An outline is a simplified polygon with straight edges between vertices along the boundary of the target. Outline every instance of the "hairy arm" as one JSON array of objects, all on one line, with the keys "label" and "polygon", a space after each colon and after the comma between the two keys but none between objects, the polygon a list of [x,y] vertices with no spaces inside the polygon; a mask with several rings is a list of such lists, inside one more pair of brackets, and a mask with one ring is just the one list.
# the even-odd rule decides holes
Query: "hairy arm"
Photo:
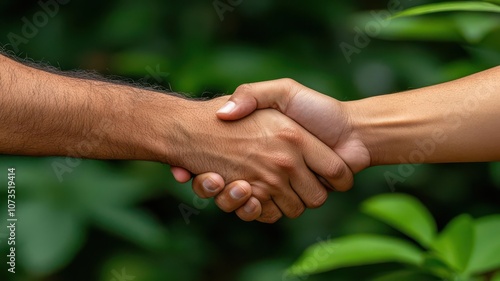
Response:
[{"label": "hairy arm", "polygon": [[[237,122],[225,122],[217,119],[214,112],[227,101],[228,97],[223,97],[209,101],[193,101],[162,93],[108,82],[66,76],[29,67],[0,55],[0,154],[9,154],[39,156],[64,156],[99,159],[145,160],[162,162],[181,167],[194,174],[216,171],[228,182],[244,178],[249,184],[246,188],[252,192],[263,206],[257,208],[258,216],[251,218],[266,222],[274,222],[284,214],[291,217],[299,216],[306,207],[318,207],[326,200],[326,191],[317,176],[339,189],[349,189],[352,184],[352,173],[342,160],[328,147],[290,119],[274,110],[263,110]],[[244,200],[249,199],[234,194],[233,198]]]},{"label": "hairy arm", "polygon": [[[186,101],[179,98],[151,91],[100,81],[75,78],[59,75],[26,66],[0,55],[0,121],[0,154],[7,154],[42,156],[64,156],[101,159],[134,159],[173,162],[174,134],[162,139],[162,145],[155,140],[159,135],[164,136],[160,130],[180,126],[174,117],[179,115]],[[159,112],[166,113],[160,116]]]}]

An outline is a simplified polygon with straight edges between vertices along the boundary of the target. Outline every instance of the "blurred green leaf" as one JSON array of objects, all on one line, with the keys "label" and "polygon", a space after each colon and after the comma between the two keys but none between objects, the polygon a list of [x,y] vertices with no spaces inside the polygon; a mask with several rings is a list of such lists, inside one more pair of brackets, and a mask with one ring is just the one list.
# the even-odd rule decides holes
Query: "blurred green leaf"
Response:
[{"label": "blurred green leaf", "polygon": [[410,8],[403,11],[393,16],[393,18],[402,17],[421,15],[425,14],[441,12],[457,11],[492,12],[500,13],[500,7],[494,4],[485,2],[467,2],[452,2],[436,3],[419,6]]},{"label": "blurred green leaf", "polygon": [[[133,79],[144,77],[157,70],[171,74],[162,84],[181,92],[190,92],[193,96],[203,93],[230,93],[242,83],[290,76],[305,85],[342,100],[357,99],[368,95],[403,91],[452,80],[500,64],[500,26],[497,13],[471,12],[449,12],[385,20],[373,15],[383,16],[384,12],[370,12],[376,8],[387,11],[393,1],[382,3],[371,1],[319,1],[312,3],[277,1],[243,1],[238,5],[225,10],[225,21],[220,21],[211,1],[72,1],[67,5],[60,5],[57,15],[49,17],[47,25],[41,26],[46,10],[35,1],[0,0],[2,45],[10,48],[7,36],[11,31],[30,40],[19,45],[21,59],[32,58],[66,69],[93,69],[106,74],[128,76]],[[51,166],[51,161],[68,162],[65,158],[2,157],[0,167],[15,165],[19,168],[19,200],[44,202],[50,208],[72,212],[80,220],[100,220],[99,227],[129,240],[121,239],[95,232],[85,245],[85,249],[71,265],[50,276],[40,277],[27,270],[20,256],[18,280],[119,280],[111,272],[124,269],[138,280],[237,280],[278,279],[279,261],[287,261],[317,237],[338,236],[355,233],[392,231],[371,217],[359,214],[359,201],[388,190],[383,174],[388,167],[380,166],[364,171],[363,188],[330,199],[325,208],[308,212],[300,219],[267,226],[241,223],[234,216],[222,214],[211,202],[195,222],[186,225],[179,214],[178,203],[196,206],[190,184],[177,184],[161,164],[155,168],[118,161],[83,161],[63,176],[64,182],[59,182]],[[490,190],[477,186],[488,186],[492,180],[482,164],[456,164],[452,165],[420,165],[402,185],[426,198],[441,220],[466,210],[476,214],[490,214],[500,212]],[[136,246],[141,243],[129,237],[143,231],[135,219],[128,220],[138,204],[155,213],[149,219],[161,216],[161,225],[169,229],[168,251],[152,252]],[[307,280],[366,280],[402,266],[392,264],[342,270]],[[435,257],[427,257],[422,267],[445,280],[453,280],[449,266]],[[348,65],[337,43],[344,41],[355,45],[357,60]],[[366,34],[369,45],[361,48],[356,43],[355,26]],[[24,33],[26,20],[32,22],[35,15],[36,36],[28,39]],[[110,208],[110,213],[126,210],[127,215],[106,215],[101,219],[94,208]],[[363,9],[362,21],[351,25],[350,18]],[[426,0],[400,3],[405,6],[437,2]],[[500,188],[500,166],[497,166],[496,182]],[[0,280],[12,279],[1,271]],[[125,224],[136,225],[131,234]],[[60,243],[54,239],[47,247]],[[156,79],[148,79],[150,83],[156,84]]]},{"label": "blurred green leaf", "polygon": [[[110,67],[114,73],[118,73],[122,75],[144,77],[150,77],[149,82],[156,84],[160,83],[168,78],[167,76],[170,66],[170,62],[163,54],[144,51],[133,51],[124,52],[116,54],[111,58]],[[162,74],[164,76],[159,76],[158,74]]]},{"label": "blurred green leaf", "polygon": [[500,281],[500,271],[496,272],[491,278],[490,281]]},{"label": "blurred green leaf", "polygon": [[431,254],[428,253],[425,257],[422,267],[426,272],[429,272],[436,276],[440,277],[443,280],[448,280],[452,279],[455,274],[445,262],[439,257],[434,254],[430,253]]},{"label": "blurred green leaf", "polygon": [[154,24],[158,19],[158,14],[154,7],[145,3],[141,3],[134,1],[123,1],[120,5],[116,5],[114,9],[112,9],[100,26],[99,32],[104,39],[111,44],[116,45],[131,43],[137,40],[144,40],[151,32],[150,26],[154,26]]},{"label": "blurred green leaf", "polygon": [[[393,40],[429,40],[443,42],[450,42],[461,41],[463,40],[460,33],[457,28],[455,23],[448,18],[444,17],[431,17],[421,18],[417,17],[415,18],[406,18],[388,19],[387,22],[374,37],[379,38]],[[374,21],[373,15],[370,13],[361,13],[353,17],[352,24],[358,26],[367,27],[369,23]]]},{"label": "blurred green leaf", "polygon": [[411,237],[424,246],[429,246],[432,242],[436,234],[436,225],[432,216],[425,206],[416,199],[408,195],[402,194],[382,194],[366,200],[362,205],[362,211],[372,216],[381,220]]},{"label": "blurred green leaf", "polygon": [[423,254],[416,246],[403,240],[384,236],[367,234],[360,234],[340,238],[318,243],[308,248],[303,254],[287,271],[289,275],[303,275],[317,273],[344,267],[390,262],[397,262],[414,265],[418,265],[422,263],[423,259]]},{"label": "blurred green leaf", "polygon": [[44,201],[38,201],[36,202],[25,202],[18,205],[18,217],[22,218],[17,224],[17,244],[20,258],[18,260],[26,270],[37,275],[46,275],[56,271],[67,265],[73,258],[75,254],[79,251],[85,240],[85,230],[83,221],[72,213],[64,209],[58,209],[49,205]]},{"label": "blurred green leaf", "polygon": [[481,273],[496,269],[500,269],[500,241],[499,237],[500,231],[500,215],[492,215],[484,217],[475,220],[474,224],[475,232],[474,247],[468,267],[467,271],[471,273]]},{"label": "blurred green leaf", "polygon": [[142,253],[133,252],[133,253],[120,252],[120,253],[110,257],[106,257],[107,259],[102,267],[100,275],[102,276],[96,280],[105,281],[130,281],[134,280],[147,281],[153,281],[165,279],[161,271],[162,267],[157,266],[155,259]]},{"label": "blurred green leaf", "polygon": [[494,30],[499,28],[500,24],[500,17],[497,15],[488,15],[472,13],[462,13],[453,16],[452,20],[455,22],[458,29],[466,41],[472,44],[477,44],[490,33]]},{"label": "blurred green leaf", "polygon": [[84,160],[81,165],[76,167],[72,173],[67,176],[67,180],[64,181],[62,188],[69,190],[70,196],[74,196],[76,202],[86,209],[93,209],[97,206],[130,206],[144,199],[150,195],[151,188],[145,178],[135,177],[122,173],[114,173],[106,168],[106,163],[102,161],[94,161]]},{"label": "blurred green leaf", "polygon": [[280,280],[284,281],[286,280],[283,276],[283,270],[287,267],[287,263],[281,260],[279,260],[275,259],[266,259],[253,264],[249,264],[246,268],[240,275],[240,277],[236,280],[241,281],[253,281],[257,280],[262,281],[273,281]]},{"label": "blurred green leaf", "polygon": [[406,271],[397,271],[388,273],[377,277],[373,279],[370,280],[375,281],[402,281],[400,280],[409,281],[420,281],[424,280],[428,281],[439,280],[439,279],[433,276],[425,274],[419,272],[404,270]]},{"label": "blurred green leaf", "polygon": [[490,172],[492,180],[497,187],[500,188],[500,162],[493,162],[495,163],[490,163]]},{"label": "blurred green leaf", "polygon": [[168,235],[166,230],[160,223],[153,219],[151,215],[145,212],[139,210],[123,209],[117,208],[95,207],[92,219],[96,223],[102,228],[150,250],[153,251],[164,250],[168,245]]},{"label": "blurred green leaf", "polygon": [[472,251],[474,244],[474,237],[473,220],[469,215],[463,214],[453,219],[438,236],[432,246],[436,251],[437,255],[445,262],[453,268],[461,272],[465,271],[471,256]]}]

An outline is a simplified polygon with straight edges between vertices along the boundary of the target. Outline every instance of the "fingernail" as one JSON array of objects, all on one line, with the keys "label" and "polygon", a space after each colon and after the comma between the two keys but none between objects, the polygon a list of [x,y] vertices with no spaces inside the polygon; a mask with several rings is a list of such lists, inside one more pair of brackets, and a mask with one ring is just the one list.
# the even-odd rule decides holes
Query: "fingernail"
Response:
[{"label": "fingernail", "polygon": [[247,202],[243,208],[246,213],[252,213],[256,208],[257,207],[255,203],[251,202]]},{"label": "fingernail", "polygon": [[208,178],[204,180],[202,184],[204,188],[208,191],[212,192],[216,190],[217,188],[217,184],[212,179]]},{"label": "fingernail", "polygon": [[235,107],[237,105],[234,102],[230,101],[228,101],[224,106],[217,111],[217,113],[229,114]]},{"label": "fingernail", "polygon": [[246,193],[245,192],[243,189],[244,188],[236,187],[230,190],[230,194],[233,199],[240,199],[244,197]]}]

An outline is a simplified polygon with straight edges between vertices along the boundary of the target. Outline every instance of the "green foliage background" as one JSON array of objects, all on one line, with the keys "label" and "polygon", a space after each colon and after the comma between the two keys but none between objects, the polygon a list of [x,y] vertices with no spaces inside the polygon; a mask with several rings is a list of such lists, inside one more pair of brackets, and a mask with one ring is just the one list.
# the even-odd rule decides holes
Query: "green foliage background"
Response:
[{"label": "green foliage background", "polygon": [[[216,208],[213,201],[196,200],[189,186],[177,184],[169,174],[167,166],[155,163],[140,162],[73,160],[70,172],[64,173],[60,182],[53,169],[54,163],[67,163],[65,158],[36,158],[0,156],[1,221],[5,223],[7,167],[17,167],[17,274],[7,274],[5,262],[7,251],[5,226],[0,229],[1,280],[115,280],[123,270],[137,280],[281,280],[285,269],[312,243],[349,234],[380,233],[408,239],[400,233],[359,211],[361,201],[374,195],[393,191],[386,182],[384,173],[406,169],[411,172],[395,187],[396,191],[415,195],[430,209],[440,229],[451,219],[462,212],[477,217],[500,212],[500,163],[491,163],[374,167],[357,174],[354,189],[346,193],[333,193],[323,208],[308,211],[297,220],[284,219],[273,225],[240,222],[234,214],[226,214]],[[15,50],[18,56],[48,63],[64,70],[82,69],[129,78],[195,96],[209,97],[215,94],[230,93],[241,83],[287,77],[341,100],[350,100],[425,86],[461,77],[500,64],[500,32],[498,15],[483,13],[443,13],[404,19],[394,19],[347,61],[339,46],[343,42],[355,46],[355,27],[363,28],[377,20],[371,11],[387,10],[388,4],[396,2],[406,8],[431,1],[322,1],[304,2],[276,1],[244,1],[219,17],[212,1],[172,1],[148,0],[74,1],[59,6],[59,11]],[[3,0],[0,4],[0,42],[8,50],[15,49],[9,39],[14,34],[22,36],[23,25],[44,9],[35,1]],[[393,264],[341,269],[308,277],[308,280],[365,280],[393,269]],[[179,209],[195,211],[187,222]]]}]

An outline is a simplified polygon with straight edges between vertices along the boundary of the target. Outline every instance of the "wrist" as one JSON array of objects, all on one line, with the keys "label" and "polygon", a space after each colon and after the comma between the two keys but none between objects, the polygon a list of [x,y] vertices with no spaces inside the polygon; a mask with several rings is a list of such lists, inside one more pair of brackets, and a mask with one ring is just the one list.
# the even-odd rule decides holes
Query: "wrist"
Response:
[{"label": "wrist", "polygon": [[[228,97],[222,97],[206,101],[189,100],[170,96],[164,94],[159,101],[155,102],[146,119],[146,123],[154,137],[149,146],[155,158],[153,160],[184,168],[196,174],[211,171],[206,167],[211,167],[215,169],[217,160],[223,159],[224,164],[230,163],[233,159],[228,159],[221,151],[234,155],[233,150],[241,151],[242,147],[233,142],[229,147],[226,138],[233,136],[232,127],[233,122],[225,122],[218,120],[215,113],[228,99]],[[206,161],[211,158],[211,162]]]},{"label": "wrist", "polygon": [[349,102],[349,116],[351,116],[351,123],[354,131],[369,152],[370,158],[370,166],[397,164],[402,163],[402,157],[406,156],[415,149],[415,141],[424,136],[430,136],[434,128],[433,124],[437,124],[438,114],[431,112],[425,113],[423,108],[420,110],[414,110],[421,104],[411,100],[412,94],[407,93],[377,96]]},{"label": "wrist", "polygon": [[363,169],[369,167],[378,165],[381,163],[380,156],[380,148],[381,148],[377,139],[377,135],[374,131],[372,117],[369,112],[370,108],[369,103],[366,99],[352,101],[342,102],[342,106],[348,121],[349,134],[350,138],[355,139],[368,155],[369,160],[364,163]]},{"label": "wrist", "polygon": [[196,101],[187,100],[183,98],[161,93],[145,91],[139,100],[134,102],[130,109],[125,111],[120,121],[124,124],[128,124],[126,131],[128,146],[135,148],[136,154],[134,159],[159,162],[177,166],[182,166],[182,160],[184,156],[189,149],[187,146],[192,145],[193,139],[190,138],[188,133],[192,125],[192,114]]}]

